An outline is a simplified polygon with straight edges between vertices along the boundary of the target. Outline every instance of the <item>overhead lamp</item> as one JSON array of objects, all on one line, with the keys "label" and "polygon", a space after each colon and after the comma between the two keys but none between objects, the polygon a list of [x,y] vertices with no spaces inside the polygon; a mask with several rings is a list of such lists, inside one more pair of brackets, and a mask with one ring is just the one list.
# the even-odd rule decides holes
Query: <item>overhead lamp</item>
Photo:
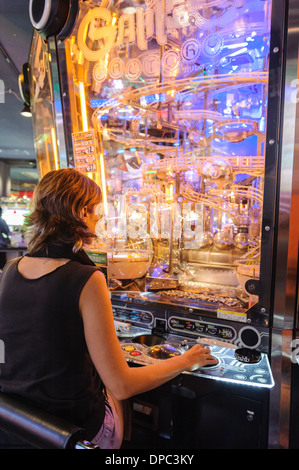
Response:
[{"label": "overhead lamp", "polygon": [[30,64],[26,63],[22,65],[22,72],[19,76],[18,81],[19,90],[21,98],[22,98],[24,103],[24,107],[20,114],[23,116],[28,117],[32,117],[32,115],[30,107],[30,96],[29,75],[29,65]]},{"label": "overhead lamp", "polygon": [[30,106],[25,103],[24,102],[24,106],[21,112],[20,113],[22,116],[27,117],[32,117],[32,115],[31,111]]}]

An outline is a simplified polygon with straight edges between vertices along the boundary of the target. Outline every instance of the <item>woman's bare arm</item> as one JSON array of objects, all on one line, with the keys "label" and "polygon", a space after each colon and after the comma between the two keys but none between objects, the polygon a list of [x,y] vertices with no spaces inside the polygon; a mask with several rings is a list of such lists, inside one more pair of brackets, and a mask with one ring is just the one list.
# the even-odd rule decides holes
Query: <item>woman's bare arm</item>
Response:
[{"label": "woman's bare arm", "polygon": [[96,271],[88,281],[81,292],[79,305],[83,320],[86,341],[91,358],[106,387],[117,399],[122,400],[154,388],[175,377],[185,370],[194,370],[206,364],[215,362],[210,354],[209,349],[196,345],[182,355],[143,367],[134,368],[128,366],[115,331],[111,302],[105,279],[102,273]]}]

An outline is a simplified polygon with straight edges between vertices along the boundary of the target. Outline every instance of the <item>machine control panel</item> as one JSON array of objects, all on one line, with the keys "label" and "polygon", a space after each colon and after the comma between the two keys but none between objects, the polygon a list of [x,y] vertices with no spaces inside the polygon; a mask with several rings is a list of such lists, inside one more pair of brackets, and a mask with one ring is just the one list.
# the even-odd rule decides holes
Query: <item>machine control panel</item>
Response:
[{"label": "machine control panel", "polygon": [[122,321],[136,322],[137,323],[142,324],[146,326],[151,326],[153,323],[154,318],[152,313],[149,311],[142,310],[138,309],[130,308],[125,307],[113,306],[113,313],[114,317]]},{"label": "machine control panel", "polygon": [[[136,335],[139,327],[141,335],[145,329],[150,331],[158,327],[166,333],[180,337],[187,337],[195,339],[200,338],[208,338],[226,342],[228,344],[232,344],[238,347],[245,347],[257,349],[268,354],[269,348],[269,330],[266,328],[257,328],[251,325],[238,322],[233,322],[226,320],[213,319],[207,316],[192,314],[187,314],[177,310],[173,311],[156,308],[152,308],[147,305],[141,306],[126,302],[120,302],[112,301],[113,313],[115,320],[133,325]],[[127,331],[125,336],[129,337],[131,332]]]},{"label": "machine control panel", "polygon": [[[260,361],[256,364],[252,364],[240,361],[237,357],[235,348],[210,344],[209,346],[211,353],[218,361],[217,365],[209,366],[204,366],[196,371],[188,372],[182,372],[195,376],[227,382],[265,388],[273,388],[274,382],[267,355],[263,353],[260,354]],[[122,343],[121,346],[126,360],[141,365],[149,365],[176,355],[184,353],[184,347],[178,344],[176,339],[169,337],[166,344],[159,345],[152,347],[132,342]]]},{"label": "machine control panel", "polygon": [[169,317],[169,327],[171,331],[182,333],[191,333],[197,335],[211,336],[219,339],[231,341],[235,339],[237,335],[235,329],[231,327],[222,325],[220,324],[196,320],[193,320],[176,317]]}]

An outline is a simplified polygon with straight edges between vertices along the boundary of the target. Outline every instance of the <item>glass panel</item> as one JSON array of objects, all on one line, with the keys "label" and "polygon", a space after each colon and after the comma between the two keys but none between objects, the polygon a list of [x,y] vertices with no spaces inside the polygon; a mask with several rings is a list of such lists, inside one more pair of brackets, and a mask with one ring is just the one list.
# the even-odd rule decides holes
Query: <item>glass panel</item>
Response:
[{"label": "glass panel", "polygon": [[271,6],[271,0],[234,0],[138,1],[128,0],[124,2],[99,3],[88,1],[80,3],[80,11],[75,28],[64,44],[70,96],[75,165],[82,171],[88,172],[101,183],[104,199],[101,210],[103,216],[97,228],[98,240],[92,250],[100,256],[100,264],[107,264],[110,288],[116,290],[144,289],[151,293],[152,298],[174,302],[198,302],[207,305],[244,311],[258,300],[245,290],[245,280],[259,277],[264,172]]},{"label": "glass panel", "polygon": [[29,74],[32,118],[33,122],[34,143],[40,176],[44,176],[48,171],[58,169],[59,163],[55,123],[54,116],[51,73],[49,60],[50,60],[47,48],[47,44],[36,31],[32,41],[29,58]]}]

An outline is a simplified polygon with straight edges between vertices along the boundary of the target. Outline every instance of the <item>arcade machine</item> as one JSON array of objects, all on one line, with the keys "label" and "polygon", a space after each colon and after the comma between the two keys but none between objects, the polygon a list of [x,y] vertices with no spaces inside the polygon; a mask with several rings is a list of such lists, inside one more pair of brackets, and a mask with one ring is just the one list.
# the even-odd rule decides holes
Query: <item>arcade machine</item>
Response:
[{"label": "arcade machine", "polygon": [[97,241],[87,249],[91,258],[106,270],[115,319],[115,326],[124,354],[131,366],[138,367],[179,354],[197,343],[210,347],[219,362],[215,367],[184,374],[155,390],[132,399],[133,426],[131,447],[160,448],[257,448],[298,447],[295,422],[290,420],[291,410],[297,410],[295,387],[297,371],[295,325],[297,280],[298,230],[296,226],[296,126],[298,43],[296,28],[299,12],[294,0],[162,0],[44,1],[31,0],[29,12],[34,31],[27,67],[37,160],[41,176],[51,169],[72,166],[85,173],[101,186],[103,195]]}]

